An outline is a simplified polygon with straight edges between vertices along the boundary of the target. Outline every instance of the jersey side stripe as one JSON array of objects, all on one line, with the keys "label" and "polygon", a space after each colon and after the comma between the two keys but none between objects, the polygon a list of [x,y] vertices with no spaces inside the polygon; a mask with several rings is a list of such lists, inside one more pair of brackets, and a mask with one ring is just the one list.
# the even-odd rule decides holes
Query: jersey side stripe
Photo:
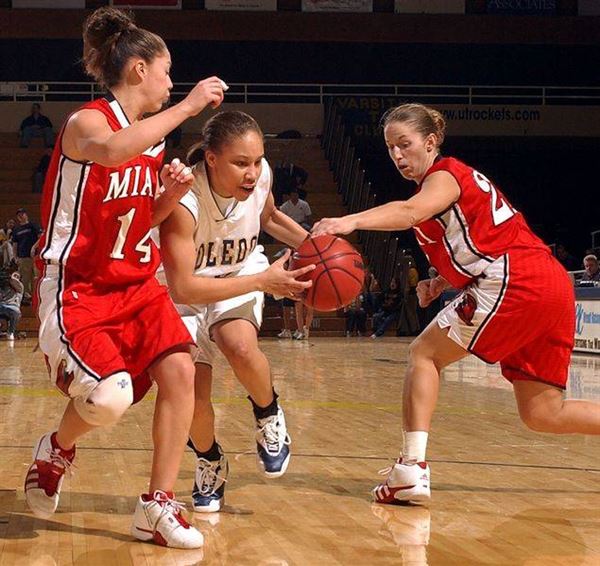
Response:
[{"label": "jersey side stripe", "polygon": [[45,253],[50,250],[54,234],[54,228],[61,200],[61,188],[63,172],[63,168],[65,163],[65,159],[62,155],[59,164],[58,173],[53,190],[53,199],[52,212],[49,221],[46,236],[45,234],[46,242],[43,250],[40,255],[41,259],[45,259]]},{"label": "jersey side stripe", "polygon": [[79,180],[77,187],[70,236],[65,245],[60,255],[58,281],[56,298],[57,310],[57,321],[61,334],[60,339],[66,346],[68,352],[80,368],[93,378],[98,380],[102,378],[88,366],[74,350],[66,335],[63,310],[62,297],[64,289],[64,278],[65,264],[72,248],[77,238],[78,229],[84,190],[89,174],[91,167],[90,165],[82,165]]},{"label": "jersey side stripe", "polygon": [[457,220],[462,230],[465,243],[471,252],[474,254],[490,263],[494,262],[494,259],[481,253],[476,247],[471,238],[469,232],[466,219],[461,209],[457,203],[452,207],[455,212]]},{"label": "jersey side stripe", "polygon": [[479,327],[475,333],[467,349],[470,351],[475,347],[478,340],[488,324],[489,324],[500,307],[506,292],[509,280],[509,257],[506,253],[503,257],[503,275],[501,288],[495,303],[493,307]]}]

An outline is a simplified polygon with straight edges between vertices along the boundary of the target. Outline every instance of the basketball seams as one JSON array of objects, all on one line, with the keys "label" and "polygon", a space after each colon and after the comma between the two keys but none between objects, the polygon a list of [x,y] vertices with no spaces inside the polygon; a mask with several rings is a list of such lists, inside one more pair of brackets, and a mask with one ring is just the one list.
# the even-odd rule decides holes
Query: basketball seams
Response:
[{"label": "basketball seams", "polygon": [[[310,241],[317,253],[319,257],[323,267],[323,272],[318,276],[313,285],[313,299],[318,288],[317,287],[318,283],[323,274],[323,273],[327,273],[329,280],[337,298],[337,303],[336,307],[340,309],[343,302],[340,295],[334,280],[330,273],[329,269],[326,263],[326,258],[324,258],[320,249],[316,245],[313,239],[308,241]],[[336,237],[331,241],[331,245],[327,247],[326,251],[336,242],[338,238]]]}]

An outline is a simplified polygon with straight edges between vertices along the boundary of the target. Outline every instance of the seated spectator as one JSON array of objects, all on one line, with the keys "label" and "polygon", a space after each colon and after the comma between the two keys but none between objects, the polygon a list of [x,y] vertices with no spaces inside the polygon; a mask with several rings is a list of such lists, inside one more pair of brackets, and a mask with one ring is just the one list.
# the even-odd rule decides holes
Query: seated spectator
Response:
[{"label": "seated spectator", "polygon": [[0,268],[9,265],[14,259],[14,249],[11,240],[12,232],[16,223],[13,219],[9,219],[6,223],[4,228],[0,229]]},{"label": "seated spectator", "polygon": [[17,329],[17,324],[21,317],[21,312],[20,308],[23,296],[23,286],[20,280],[20,276],[17,271],[9,272],[6,270],[0,273],[0,318],[6,319],[8,324],[7,329],[7,340],[14,341]]},{"label": "seated spectator", "polygon": [[304,228],[310,231],[313,223],[312,218],[312,212],[309,205],[306,201],[300,199],[297,190],[291,190],[289,200],[283,203],[280,208],[281,212],[282,212],[294,220]]},{"label": "seated spectator", "polygon": [[383,293],[381,308],[373,315],[373,333],[370,338],[377,338],[382,336],[391,325],[398,321],[402,304],[403,294],[397,279],[393,277],[390,282],[388,290]]},{"label": "seated spectator", "polygon": [[579,265],[576,259],[570,253],[563,244],[557,244],[556,249],[556,257],[563,266],[568,271],[574,271],[578,269]]},{"label": "seated spectator", "polygon": [[53,148],[49,146],[41,158],[38,164],[34,170],[33,177],[33,182],[32,193],[41,193],[42,191],[46,175],[50,162],[52,154]]},{"label": "seated spectator", "polygon": [[274,167],[273,172],[273,191],[277,204],[285,202],[284,195],[289,195],[291,191],[295,189],[298,193],[301,199],[306,199],[306,194],[305,185],[308,178],[308,174],[305,169],[294,164],[290,160],[286,159]]},{"label": "seated spectator", "polygon": [[344,310],[346,317],[346,336],[350,338],[355,332],[357,336],[361,336],[366,333],[366,326],[367,314],[364,305],[364,294],[359,294]]},{"label": "seated spectator", "polygon": [[24,148],[29,146],[33,137],[41,137],[44,139],[45,147],[49,148],[53,146],[54,140],[54,134],[51,121],[45,115],[41,114],[41,105],[35,102],[32,106],[31,114],[21,122],[20,129],[20,147]]},{"label": "seated spectator", "polygon": [[600,269],[598,259],[596,255],[590,254],[584,257],[583,262],[584,267],[585,271],[580,281],[587,281],[600,282]]}]

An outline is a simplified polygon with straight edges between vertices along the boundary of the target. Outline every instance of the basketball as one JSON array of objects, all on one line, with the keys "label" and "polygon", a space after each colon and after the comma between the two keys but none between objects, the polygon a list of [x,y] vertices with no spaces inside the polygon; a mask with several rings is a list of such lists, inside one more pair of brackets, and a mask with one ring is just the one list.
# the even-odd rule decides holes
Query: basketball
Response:
[{"label": "basketball", "polygon": [[319,311],[332,311],[342,308],[350,303],[361,291],[364,279],[364,264],[361,255],[350,243],[343,239],[332,235],[322,235],[307,240],[300,246],[292,256],[289,269],[294,270],[313,264],[317,265],[315,269],[299,279],[304,280],[312,280],[312,287],[307,290],[303,300],[305,304]]}]

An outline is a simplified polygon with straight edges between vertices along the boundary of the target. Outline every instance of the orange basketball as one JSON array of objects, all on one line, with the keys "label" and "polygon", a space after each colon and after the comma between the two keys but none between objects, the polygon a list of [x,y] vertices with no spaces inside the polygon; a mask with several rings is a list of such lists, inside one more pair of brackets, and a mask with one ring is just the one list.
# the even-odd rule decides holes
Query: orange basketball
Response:
[{"label": "orange basketball", "polygon": [[307,290],[303,300],[305,304],[321,311],[333,311],[348,305],[361,291],[364,279],[364,265],[362,257],[354,247],[344,239],[331,235],[321,235],[307,240],[300,246],[292,256],[290,263],[290,269],[295,270],[314,263],[317,268],[300,278],[304,280],[312,280],[312,287]]}]

